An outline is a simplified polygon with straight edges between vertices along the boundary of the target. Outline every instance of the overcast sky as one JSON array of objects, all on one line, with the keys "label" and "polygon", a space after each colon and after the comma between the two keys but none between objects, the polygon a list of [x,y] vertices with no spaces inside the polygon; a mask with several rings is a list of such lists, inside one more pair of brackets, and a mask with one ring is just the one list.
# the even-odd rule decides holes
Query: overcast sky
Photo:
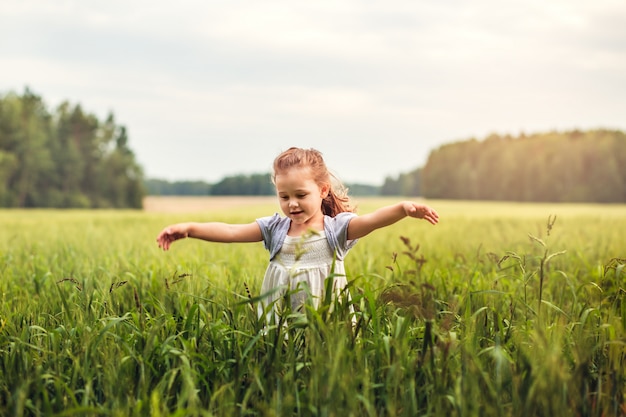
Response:
[{"label": "overcast sky", "polygon": [[437,0],[221,1],[89,0],[0,0],[0,95],[12,91],[22,94],[26,86],[44,99],[51,111],[65,99],[104,120],[109,111],[128,129],[130,144],[147,176],[172,180],[199,179],[214,182],[229,174],[269,172],[274,156],[291,146],[314,147],[322,151],[329,166],[345,181],[381,184],[385,178],[423,166],[431,150],[443,144],[473,137],[481,139],[491,133],[512,134],[591,128],[626,129],[626,2],[622,0]]}]

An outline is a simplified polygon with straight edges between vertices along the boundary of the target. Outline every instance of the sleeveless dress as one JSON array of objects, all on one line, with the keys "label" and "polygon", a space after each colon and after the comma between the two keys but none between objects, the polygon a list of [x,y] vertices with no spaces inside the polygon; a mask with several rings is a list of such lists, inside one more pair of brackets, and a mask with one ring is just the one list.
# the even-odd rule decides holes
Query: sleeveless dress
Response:
[{"label": "sleeveless dress", "polygon": [[313,306],[317,308],[324,297],[326,278],[333,274],[333,296],[340,295],[347,284],[343,259],[358,240],[347,240],[347,230],[350,220],[357,215],[353,213],[341,213],[334,217],[324,216],[324,231],[310,231],[299,237],[287,236],[291,219],[277,215],[256,219],[262,231],[265,246],[270,253],[270,262],[266,270],[261,290],[261,295],[268,294],[259,307],[259,314],[262,314],[266,306],[272,305],[275,310],[281,308],[281,301],[286,291],[290,290],[291,311],[299,311],[309,296]]}]

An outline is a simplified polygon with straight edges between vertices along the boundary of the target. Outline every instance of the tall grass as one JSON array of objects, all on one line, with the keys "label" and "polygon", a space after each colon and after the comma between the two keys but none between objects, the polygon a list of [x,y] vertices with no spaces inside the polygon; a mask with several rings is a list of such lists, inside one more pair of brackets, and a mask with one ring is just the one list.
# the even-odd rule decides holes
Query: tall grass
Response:
[{"label": "tall grass", "polygon": [[[351,416],[626,416],[626,304],[625,299],[626,213],[623,206],[556,206],[434,202],[443,219],[437,227],[408,219],[363,239],[347,258],[350,298],[346,292],[338,300],[326,299],[320,308],[258,316],[260,282],[268,257],[261,244],[230,245],[183,241],[166,253],[159,252],[153,238],[166,223],[189,219],[189,215],[130,212],[38,211],[3,211],[0,216],[3,239],[0,243],[0,415],[23,416],[53,415],[124,416],[342,415]],[[251,206],[248,210],[197,214],[193,218],[244,221],[267,214]],[[360,203],[362,213],[370,210],[367,201]]]}]

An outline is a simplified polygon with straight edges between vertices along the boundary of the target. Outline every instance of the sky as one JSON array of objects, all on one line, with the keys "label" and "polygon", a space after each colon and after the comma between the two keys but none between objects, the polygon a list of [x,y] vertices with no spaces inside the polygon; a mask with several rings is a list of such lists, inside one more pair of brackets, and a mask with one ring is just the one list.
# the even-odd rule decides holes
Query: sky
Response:
[{"label": "sky", "polygon": [[320,149],[332,171],[345,182],[380,185],[386,179],[425,165],[429,154],[441,145],[472,138],[483,139],[492,133],[514,135],[578,129],[626,129],[626,3],[622,0],[427,0],[304,0],[181,0],[174,2],[151,0],[0,0],[0,95],[24,92],[25,86],[42,98],[51,111],[66,100],[103,120],[112,112],[118,124],[127,127],[130,146],[148,178],[215,182],[228,175],[269,172],[275,155],[292,146]]}]

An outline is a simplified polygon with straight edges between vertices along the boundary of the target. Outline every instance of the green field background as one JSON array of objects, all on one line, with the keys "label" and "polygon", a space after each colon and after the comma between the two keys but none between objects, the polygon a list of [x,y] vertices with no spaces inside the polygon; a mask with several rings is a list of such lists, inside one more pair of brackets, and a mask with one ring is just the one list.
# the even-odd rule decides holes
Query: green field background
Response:
[{"label": "green field background", "polygon": [[[440,213],[440,225],[408,218],[361,239],[345,260],[352,300],[319,311],[293,312],[279,323],[263,322],[254,310],[268,256],[262,244],[218,244],[189,239],[175,243],[169,252],[159,251],[154,238],[166,224],[183,221],[250,222],[278,211],[278,204],[253,199],[228,208],[218,205],[196,212],[44,210],[0,210],[0,415],[481,415],[626,415],[626,284],[626,206],[438,201],[427,202]],[[359,213],[367,213],[396,199],[364,198],[357,201]],[[357,315],[351,316],[347,304],[353,304]]]}]

